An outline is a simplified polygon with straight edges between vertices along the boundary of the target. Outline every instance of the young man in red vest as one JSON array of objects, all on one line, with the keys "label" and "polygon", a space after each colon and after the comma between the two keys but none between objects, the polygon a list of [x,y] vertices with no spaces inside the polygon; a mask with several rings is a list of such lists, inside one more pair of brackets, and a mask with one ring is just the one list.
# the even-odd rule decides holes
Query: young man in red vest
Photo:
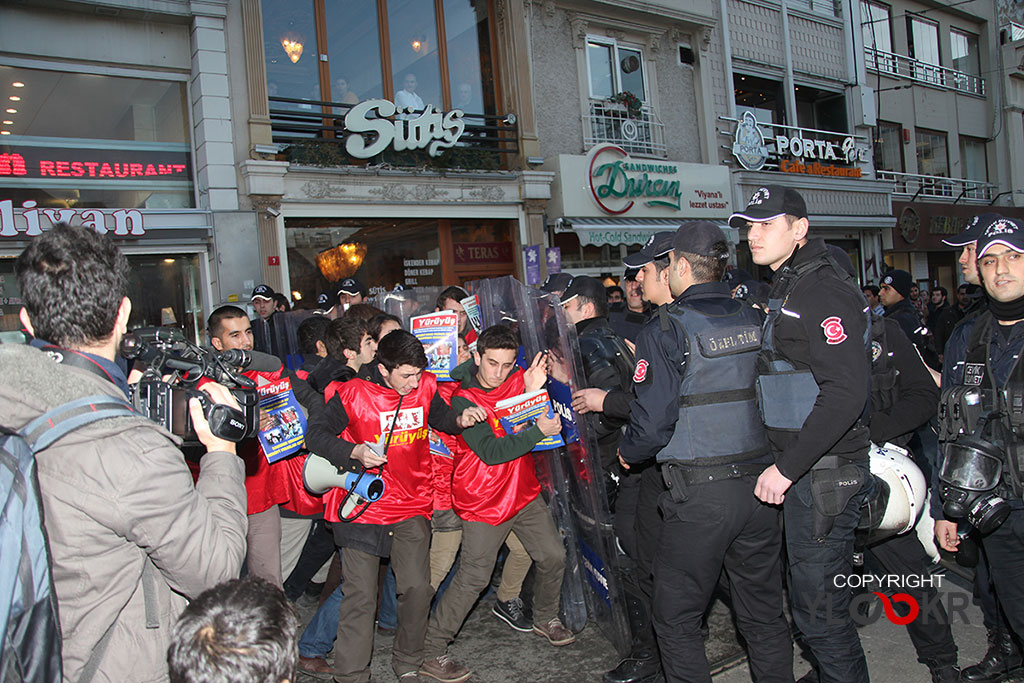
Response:
[{"label": "young man in red vest", "polygon": [[461,433],[454,455],[452,491],[454,509],[463,521],[462,555],[456,575],[435,609],[428,628],[425,645],[425,659],[419,673],[445,683],[458,683],[470,677],[470,669],[450,659],[445,650],[483,590],[488,586],[497,553],[511,530],[515,532],[537,567],[533,603],[534,631],[558,647],[575,641],[574,635],[558,620],[558,608],[565,558],[563,543],[543,499],[530,452],[544,437],[560,433],[560,418],[541,416],[534,425],[516,434],[505,434],[495,414],[496,403],[541,388],[546,380],[543,358],[539,354],[526,372],[515,367],[519,344],[509,327],[497,325],[481,332],[472,364],[460,365],[452,375],[462,384],[452,398],[452,409],[484,408],[488,419]]},{"label": "young man in red vest", "polygon": [[[339,512],[346,492],[336,488],[325,494],[326,518],[334,523],[335,542],[341,547],[344,588],[338,635],[334,678],[341,683],[366,683],[370,677],[380,558],[389,556],[396,576],[398,599],[398,620],[391,666],[399,678],[415,679],[423,657],[423,641],[432,595],[429,571],[430,518],[433,511],[432,465],[427,426],[448,433],[457,433],[486,417],[483,409],[471,407],[459,412],[452,410],[439,395],[433,374],[422,372],[428,363],[420,340],[404,330],[395,330],[380,340],[373,382],[357,378],[327,387],[326,403],[311,414],[307,432],[307,447],[342,470],[351,471],[361,467],[377,470],[385,483],[385,494],[351,522],[341,522]],[[384,434],[387,451],[381,455],[368,444],[377,444]]]}]

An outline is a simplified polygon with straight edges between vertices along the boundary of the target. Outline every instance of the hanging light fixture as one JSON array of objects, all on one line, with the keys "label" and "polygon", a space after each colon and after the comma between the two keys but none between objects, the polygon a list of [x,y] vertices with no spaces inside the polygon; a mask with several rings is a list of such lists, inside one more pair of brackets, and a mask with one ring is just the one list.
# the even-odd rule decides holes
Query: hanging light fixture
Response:
[{"label": "hanging light fixture", "polygon": [[317,266],[324,278],[330,282],[334,282],[354,274],[362,264],[367,252],[367,246],[359,242],[341,244],[319,253],[317,257]]},{"label": "hanging light fixture", "polygon": [[299,60],[303,52],[303,43],[296,39],[284,37],[281,42],[283,48],[292,63],[297,63]]}]

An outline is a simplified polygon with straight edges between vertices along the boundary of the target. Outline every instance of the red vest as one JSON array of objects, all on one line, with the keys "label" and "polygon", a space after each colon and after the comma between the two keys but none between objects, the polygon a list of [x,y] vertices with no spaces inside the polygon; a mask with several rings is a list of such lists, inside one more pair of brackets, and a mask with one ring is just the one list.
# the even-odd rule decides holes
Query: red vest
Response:
[{"label": "red vest", "polygon": [[[449,510],[453,509],[452,496],[452,488],[453,458],[432,452],[433,468],[434,510]],[[451,397],[459,387],[459,382],[438,382],[438,392],[449,406],[451,403]],[[432,435],[440,440],[454,456],[457,447],[458,437],[435,430]]]},{"label": "red vest", "polygon": [[[462,520],[498,525],[508,520],[536,498],[541,491],[532,457],[529,453],[510,462],[487,466],[469,447],[460,435],[454,455],[454,470],[452,486],[454,509]],[[467,399],[487,412],[489,423],[496,437],[501,438],[506,436],[495,414],[495,404],[504,399],[514,397],[525,392],[523,372],[518,369],[501,386],[489,392],[476,388],[461,388],[454,394]]]},{"label": "red vest", "polygon": [[[388,462],[383,468],[385,491],[382,497],[370,506],[356,521],[371,524],[391,524],[418,516],[430,518],[433,510],[432,467],[427,424],[431,400],[437,391],[437,384],[433,374],[423,371],[417,390],[401,398],[401,409],[391,437],[387,453]],[[400,397],[394,390],[356,378],[343,383],[332,383],[325,393],[329,398],[336,394],[342,402],[349,420],[347,428],[338,436],[352,443],[377,442],[382,434],[390,429]],[[345,490],[334,488],[324,495],[325,517],[328,521],[339,522],[338,512],[345,495]]]}]

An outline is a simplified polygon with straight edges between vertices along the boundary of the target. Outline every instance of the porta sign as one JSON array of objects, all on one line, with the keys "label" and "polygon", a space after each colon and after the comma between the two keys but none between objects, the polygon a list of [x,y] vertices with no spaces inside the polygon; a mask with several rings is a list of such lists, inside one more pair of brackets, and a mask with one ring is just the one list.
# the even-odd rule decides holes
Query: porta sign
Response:
[{"label": "porta sign", "polygon": [[[732,151],[733,155],[743,168],[753,171],[759,171],[775,164],[781,172],[844,177],[861,177],[861,170],[855,164],[868,162],[868,150],[866,144],[858,145],[856,136],[839,133],[810,132],[797,129],[758,122],[750,112],[744,112],[742,119],[736,122]],[[763,135],[761,128],[774,128],[778,134],[767,138]]]}]

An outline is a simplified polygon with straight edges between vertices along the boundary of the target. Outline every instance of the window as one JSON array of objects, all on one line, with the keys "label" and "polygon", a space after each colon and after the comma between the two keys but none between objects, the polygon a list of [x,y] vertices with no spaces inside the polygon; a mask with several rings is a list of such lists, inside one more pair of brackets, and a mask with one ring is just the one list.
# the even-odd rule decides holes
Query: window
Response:
[{"label": "window", "polygon": [[910,56],[919,61],[936,66],[940,65],[938,30],[938,24],[910,15],[907,19],[908,35],[908,43],[910,50]]},{"label": "window", "polygon": [[786,124],[785,103],[781,82],[742,74],[734,74],[734,91],[737,108],[737,115],[741,117],[743,112],[750,111],[759,122],[781,124]]},{"label": "window", "polygon": [[867,54],[867,67],[886,71],[892,73],[896,71],[895,60],[888,55],[892,54],[892,46],[890,16],[890,8],[886,5],[874,2],[862,1],[861,6],[862,34],[864,47]]},{"label": "window", "polygon": [[271,109],[321,111],[320,101],[341,105],[335,112],[363,100],[381,97],[391,99],[401,106],[432,106],[445,110],[464,105],[466,113],[491,114],[496,113],[493,57],[490,42],[489,3],[470,0],[444,0],[437,2],[409,0],[262,0],[265,60]]},{"label": "window", "polygon": [[980,64],[980,54],[978,36],[955,29],[951,29],[950,33],[952,68],[963,73],[979,77],[981,71]]},{"label": "window", "polygon": [[598,38],[589,38],[587,42],[587,54],[590,78],[590,97],[596,99],[607,99],[619,93],[629,92],[642,102],[646,101],[643,52],[638,48],[622,46],[615,41]]},{"label": "window", "polygon": [[873,153],[875,170],[882,171],[904,172],[902,129],[901,124],[879,121],[874,130],[873,143]]},{"label": "window", "polygon": [[845,100],[845,96],[840,93],[804,86],[796,86],[794,91],[797,109],[797,125],[807,128],[839,132],[847,132],[847,118]]},{"label": "window", "polygon": [[949,177],[947,145],[945,133],[920,129],[916,129],[916,149],[918,165],[918,173],[923,175]]},{"label": "window", "polygon": [[176,81],[0,66],[0,87],[5,103],[0,129],[8,132],[0,138],[0,200],[12,200],[17,207],[30,200],[45,208],[191,208],[194,202],[186,88],[185,81]]},{"label": "window", "polygon": [[984,139],[977,138],[961,135],[960,140],[961,164],[961,174],[964,179],[988,182],[986,143]]}]

